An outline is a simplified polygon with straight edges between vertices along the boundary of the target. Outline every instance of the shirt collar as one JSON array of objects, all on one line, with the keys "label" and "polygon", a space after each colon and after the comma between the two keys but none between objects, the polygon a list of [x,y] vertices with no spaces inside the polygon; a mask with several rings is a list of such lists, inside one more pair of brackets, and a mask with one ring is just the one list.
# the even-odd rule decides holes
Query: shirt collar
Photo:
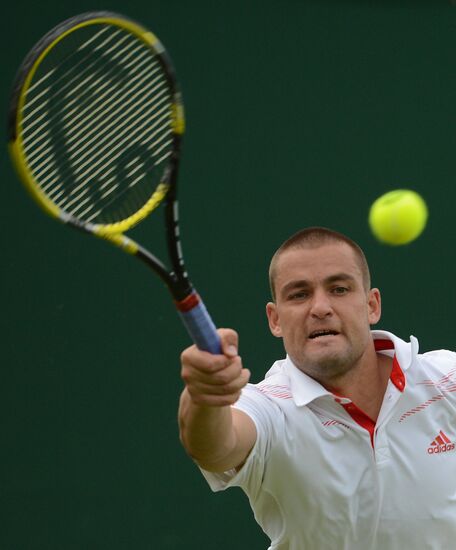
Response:
[{"label": "shirt collar", "polygon": [[[391,377],[392,382],[402,391],[404,388],[404,384],[400,389],[401,381],[405,382],[404,372],[409,368],[418,353],[419,346],[418,340],[412,335],[409,344],[388,331],[376,330],[371,332],[374,341],[377,342],[376,347],[378,351],[389,355],[396,358],[395,364]],[[290,383],[290,389],[294,401],[297,406],[303,406],[322,396],[328,395],[333,397],[333,394],[327,390],[319,383],[296,367],[288,355],[282,367],[283,371],[288,376]]]}]

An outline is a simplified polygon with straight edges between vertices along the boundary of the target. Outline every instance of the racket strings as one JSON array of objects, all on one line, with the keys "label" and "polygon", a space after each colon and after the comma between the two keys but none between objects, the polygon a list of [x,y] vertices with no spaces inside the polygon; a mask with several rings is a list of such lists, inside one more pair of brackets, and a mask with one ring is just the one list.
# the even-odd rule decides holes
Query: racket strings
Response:
[{"label": "racket strings", "polygon": [[42,191],[63,210],[82,220],[100,223],[114,223],[130,216],[143,206],[160,182],[164,165],[172,154],[174,140],[173,117],[173,94],[168,77],[153,51],[140,40],[128,32],[113,26],[91,25],[90,33],[75,31],[70,35],[81,35],[78,47],[68,54],[65,37],[48,55],[42,70],[38,70],[29,88],[23,111],[22,132],[25,153],[30,169]]},{"label": "racket strings", "polygon": [[[136,116],[135,105],[129,109],[123,111],[123,116],[133,110],[133,114],[128,119],[121,122],[116,118],[114,120],[115,124],[104,124],[100,124],[94,129],[88,128],[86,133],[76,144],[72,145],[70,137],[67,143],[69,157],[72,161],[72,170],[78,174],[90,163],[91,168],[95,168],[97,158],[103,157],[106,158],[106,150],[113,144],[112,140],[118,141],[130,130],[130,126],[124,127],[126,123],[134,122],[136,131],[143,129],[146,123],[139,125],[138,122],[144,120],[150,112],[150,110],[145,112],[139,117],[132,121],[132,119]],[[157,115],[161,115],[158,121],[149,126],[150,134],[150,138],[154,138],[159,132],[161,128],[156,129],[157,123],[162,123],[167,121],[168,117],[168,105],[163,109],[153,115],[154,119]],[[40,173],[41,165],[35,165],[35,173],[41,175],[41,183],[45,191],[48,177],[44,173]],[[120,144],[115,144],[116,150],[129,139],[132,135],[128,134]],[[85,148],[83,153],[81,153],[80,147],[82,144]],[[107,120],[113,117],[108,115]],[[104,134],[99,133],[104,129]],[[87,175],[86,171],[82,176]],[[168,135],[172,132],[168,130]],[[36,160],[41,160],[38,156]],[[115,152],[111,149],[110,153]]]},{"label": "racket strings", "polygon": [[[85,128],[86,130],[89,128]],[[93,105],[92,108],[93,110]],[[123,99],[122,97],[121,99]],[[99,80],[100,80],[100,79],[99,78]],[[73,99],[73,101],[74,101],[74,100]],[[65,119],[65,116],[64,117]],[[83,120],[83,122],[84,122],[84,121]],[[68,141],[68,140],[67,139],[67,141]],[[35,146],[35,143],[34,144]]]},{"label": "racket strings", "polygon": [[[73,145],[70,139],[68,140],[69,158],[73,161],[72,166],[74,171],[78,174],[88,166],[94,168],[96,167],[98,159],[103,159],[112,154],[133,137],[130,131],[134,130],[137,139],[138,139],[149,133],[149,138],[153,139],[160,130],[160,126],[156,131],[156,126],[168,118],[168,104],[158,112],[154,112],[159,105],[158,103],[154,102],[152,107],[143,112],[139,117],[136,116],[135,105],[126,111],[123,108],[122,119],[120,120],[111,115],[107,116],[105,121],[94,129],[89,131],[77,142]],[[115,149],[108,149],[115,138],[116,142]],[[149,125],[149,123],[158,116],[160,116],[156,122]],[[128,118],[124,116],[132,111],[134,112]],[[81,146],[84,145],[84,150],[81,154]],[[84,172],[82,177],[88,172]]]},{"label": "racket strings", "polygon": [[[48,111],[43,108],[50,102],[50,90],[57,87],[62,79],[69,76],[69,72],[59,78],[52,84],[46,88],[30,101],[27,102],[26,107],[28,109],[32,106],[35,101],[36,97],[44,100],[43,104],[30,111],[28,115],[23,117],[23,123],[27,122],[29,118],[33,118],[31,122],[27,127],[27,131],[30,132],[34,126],[38,126],[36,130],[24,138],[25,143],[38,134],[41,128],[38,124],[47,116],[48,122],[55,120],[60,109],[67,111],[63,116],[64,119],[74,116],[76,120],[83,117],[90,108],[90,104],[88,105],[87,99],[83,102],[80,96],[76,93],[78,90],[74,88],[70,90],[74,99],[69,99],[66,95],[61,93],[68,88],[68,84],[62,86],[59,90],[62,97],[59,101],[53,97],[54,102],[53,109],[56,114],[53,116],[49,116]],[[91,83],[91,87],[99,83],[99,91],[108,86],[109,82],[106,78],[109,74],[106,70],[103,74],[106,82],[102,82],[103,78],[99,77],[98,82]],[[109,93],[113,91],[109,87],[104,94],[100,94],[98,101],[101,101]],[[142,63],[137,63],[135,69],[139,69]],[[77,108],[69,109],[77,102]],[[88,75],[93,77],[95,73],[93,72]],[[79,87],[86,83],[79,82]],[[83,58],[77,65],[84,61]],[[39,117],[39,111],[43,111]],[[146,52],[140,54],[144,56]],[[50,72],[54,73],[55,69]],[[85,108],[82,107],[84,102]]]},{"label": "racket strings", "polygon": [[[76,120],[80,118],[90,110],[91,106],[87,99],[84,102],[75,88],[71,89],[73,98],[69,99],[66,95],[61,93],[68,88],[68,83],[59,88],[61,99],[54,102],[54,111],[58,114],[60,106],[66,110],[64,117],[74,116]],[[138,71],[150,58],[149,51],[145,51],[143,47],[139,46],[123,58],[123,65],[124,69],[128,69],[131,74]],[[40,107],[36,108],[23,118],[23,122],[27,122],[28,118],[33,117],[33,121],[28,126],[28,132],[46,116],[50,120],[55,119],[57,115],[50,117],[45,109],[41,116],[37,116],[39,109],[43,110],[43,104]],[[92,87],[98,84],[98,92],[109,85],[110,79],[106,78],[110,75],[115,77],[116,65],[109,72],[105,69],[97,81],[90,83]],[[64,78],[69,78],[71,72],[75,67],[71,66],[69,71],[58,78],[52,85],[53,89],[59,86]],[[88,83],[84,82],[81,78],[83,74],[88,72],[89,68],[85,68],[83,73],[79,73],[79,88]],[[97,101],[103,100],[107,94],[112,93],[112,88],[108,88],[103,94],[99,94]],[[46,88],[37,95],[41,98],[47,93],[48,97],[51,86]],[[131,63],[124,63],[130,56],[139,53]],[[35,102],[35,98],[27,102],[26,107],[29,108]],[[38,130],[26,137],[25,142],[36,135]],[[85,58],[76,63],[76,67],[88,59]],[[92,70],[88,74],[91,79],[96,73]],[[71,110],[70,107],[77,102],[77,107]],[[43,98],[49,103],[50,97]],[[95,65],[92,63],[90,69]],[[75,81],[76,76],[71,82]],[[145,58],[140,61],[141,57]],[[50,72],[54,73],[55,69]]]},{"label": "racket strings", "polygon": [[[143,77],[130,89],[130,99],[127,99],[125,93],[118,92],[113,94],[111,89],[109,88],[99,95],[93,103],[88,105],[79,113],[77,108],[67,111],[63,118],[64,120],[72,118],[72,127],[67,136],[67,143],[70,149],[78,146],[82,141],[84,137],[89,137],[95,135],[109,121],[116,121],[115,117],[120,113],[126,114],[125,108],[133,102],[138,96],[146,91],[151,86],[146,84],[147,77]],[[106,114],[105,101],[110,99],[110,112]],[[107,87],[107,83],[104,84],[99,90]],[[130,110],[135,107],[134,103]],[[144,87],[140,88],[142,84]]]},{"label": "racket strings", "polygon": [[[69,157],[73,160],[78,156],[79,146],[84,144],[86,149],[84,153],[79,155],[78,161],[80,162],[91,153],[94,153],[101,143],[99,134],[104,125],[105,132],[111,129],[111,132],[104,138],[104,142],[116,132],[118,136],[118,117],[120,114],[124,117],[132,111],[134,112],[138,105],[134,103],[130,105],[137,95],[147,90],[145,85],[143,90],[137,91],[128,101],[124,93],[111,104],[110,113],[106,114],[105,110],[101,110],[97,115],[72,125],[71,129],[68,131],[62,148],[66,146],[69,151]],[[35,173],[40,175],[44,190],[46,190],[46,184],[49,177],[40,171],[46,163],[37,164],[37,162],[43,160],[49,152],[49,148],[45,147],[51,142],[47,138],[42,145],[38,146],[39,140],[37,140],[30,145],[25,145],[25,150],[28,154],[28,160],[33,165]],[[86,148],[94,143],[97,144],[91,149]],[[77,164],[74,160],[74,168],[77,169]],[[110,90],[101,95],[109,94]],[[157,93],[156,87],[152,93]],[[96,103],[95,101],[92,106],[95,107]],[[67,118],[64,114],[63,119]],[[143,83],[144,79],[139,82]],[[131,91],[135,91],[134,87]],[[129,120],[135,115],[133,114]]]},{"label": "racket strings", "polygon": [[[75,72],[84,61],[84,58],[74,63],[74,59],[78,56],[80,51],[97,39],[103,34],[108,31],[108,27],[104,27],[100,31],[96,33],[88,40],[69,53],[61,60],[59,65],[56,65],[51,68],[34,81],[34,83],[29,86],[27,93],[29,96],[36,92],[37,88],[41,88],[32,99],[29,99],[27,103],[27,108],[31,107],[46,94],[48,88],[42,88],[42,87],[46,80],[50,78],[57,70],[60,67],[66,62]],[[111,39],[115,38],[115,34],[117,34],[121,31],[117,29],[117,33],[112,33]],[[28,117],[24,117],[23,120],[26,121]],[[30,116],[34,116],[32,112]]]}]

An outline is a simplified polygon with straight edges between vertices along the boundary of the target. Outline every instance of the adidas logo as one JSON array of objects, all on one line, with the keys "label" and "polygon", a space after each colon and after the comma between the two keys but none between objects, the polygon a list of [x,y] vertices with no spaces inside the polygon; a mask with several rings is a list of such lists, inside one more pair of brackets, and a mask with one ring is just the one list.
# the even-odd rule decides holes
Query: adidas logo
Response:
[{"label": "adidas logo", "polygon": [[427,451],[429,454],[433,454],[447,452],[455,450],[455,446],[445,434],[441,429],[437,436],[431,443]]}]

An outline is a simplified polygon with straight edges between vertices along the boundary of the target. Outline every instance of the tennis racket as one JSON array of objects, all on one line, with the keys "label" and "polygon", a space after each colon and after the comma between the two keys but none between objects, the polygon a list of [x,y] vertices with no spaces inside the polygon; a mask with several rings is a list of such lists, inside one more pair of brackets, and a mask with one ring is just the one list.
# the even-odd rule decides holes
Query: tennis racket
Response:
[{"label": "tennis racket", "polygon": [[[201,349],[213,353],[221,353],[220,341],[213,323],[200,297],[191,284],[184,264],[179,231],[177,192],[177,178],[182,136],[184,132],[184,112],[182,98],[170,59],[161,43],[153,34],[131,19],[115,13],[101,11],[82,14],[61,23],[45,35],[27,55],[18,72],[12,93],[8,123],[8,135],[10,155],[21,179],[34,199],[46,213],[67,225],[106,240],[145,263],[160,277],[170,291],[181,318],[195,344]],[[158,258],[124,233],[145,218],[162,203],[170,268]]]}]

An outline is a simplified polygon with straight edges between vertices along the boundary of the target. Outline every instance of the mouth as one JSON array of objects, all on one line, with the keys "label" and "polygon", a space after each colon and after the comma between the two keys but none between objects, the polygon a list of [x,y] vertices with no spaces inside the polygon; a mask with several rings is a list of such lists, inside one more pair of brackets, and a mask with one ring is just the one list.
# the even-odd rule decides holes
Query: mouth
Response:
[{"label": "mouth", "polygon": [[341,333],[334,330],[328,329],[322,329],[320,330],[316,330],[311,332],[308,337],[310,340],[323,339],[332,336],[336,336]]}]

